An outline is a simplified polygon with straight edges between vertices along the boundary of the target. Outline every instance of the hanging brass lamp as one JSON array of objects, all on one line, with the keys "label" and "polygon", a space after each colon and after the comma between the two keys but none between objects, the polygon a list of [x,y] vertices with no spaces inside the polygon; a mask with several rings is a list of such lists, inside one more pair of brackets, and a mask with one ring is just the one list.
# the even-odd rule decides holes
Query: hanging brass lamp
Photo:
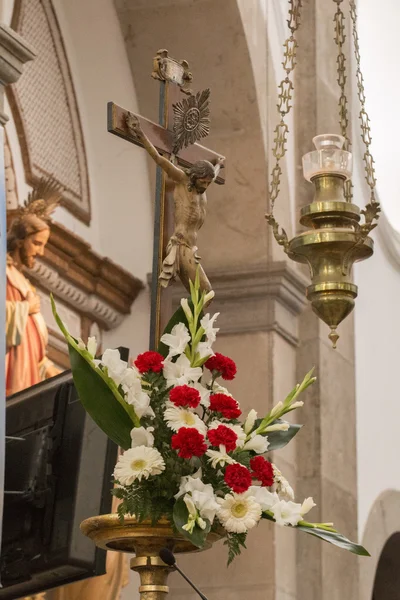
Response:
[{"label": "hanging brass lamp", "polygon": [[[296,64],[297,43],[295,35],[300,23],[302,0],[289,0],[289,16],[288,25],[291,34],[286,41],[283,66],[286,71],[286,77],[279,86],[279,105],[280,121],[276,127],[273,152],[276,162],[271,173],[270,198],[271,213],[265,216],[271,226],[276,240],[282,247],[291,260],[309,265],[311,284],[307,289],[307,295],[313,310],[331,329],[329,336],[335,349],[339,336],[335,328],[353,311],[358,290],[353,281],[353,264],[371,256],[373,252],[373,241],[368,235],[375,226],[381,209],[375,198],[375,188],[376,182],[370,146],[371,139],[369,121],[365,108],[365,96],[360,64],[356,9],[354,2],[350,0],[350,11],[353,28],[353,37],[357,68],[356,72],[358,92],[361,107],[360,116],[362,137],[365,147],[364,161],[367,182],[370,188],[370,201],[362,212],[352,201],[352,155],[349,151],[350,141],[347,135],[348,121],[348,102],[345,92],[346,78],[344,48],[344,14],[340,6],[342,0],[332,0],[337,6],[335,17],[335,40],[338,47],[338,80],[340,88],[339,108],[341,135],[335,134],[317,135],[313,140],[316,149],[303,156],[303,172],[305,179],[314,184],[314,197],[311,203],[301,209],[300,223],[308,229],[289,240],[284,229],[280,228],[273,214],[274,205],[279,193],[280,178],[282,173],[280,161],[286,153],[288,128],[284,118],[290,112],[293,88],[291,76]],[[366,218],[360,223],[362,214]]]}]

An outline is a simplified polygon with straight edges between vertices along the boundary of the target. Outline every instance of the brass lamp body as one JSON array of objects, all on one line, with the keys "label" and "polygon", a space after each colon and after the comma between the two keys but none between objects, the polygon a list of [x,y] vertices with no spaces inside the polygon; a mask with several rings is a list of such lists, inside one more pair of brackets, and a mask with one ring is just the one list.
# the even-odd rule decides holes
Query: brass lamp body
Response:
[{"label": "brass lamp body", "polygon": [[307,297],[310,301],[314,312],[332,329],[329,336],[335,349],[339,337],[335,329],[353,310],[358,289],[353,282],[353,263],[369,258],[373,253],[373,239],[360,235],[360,210],[357,205],[347,202],[344,195],[344,186],[346,177],[336,174],[320,174],[311,179],[315,187],[315,195],[312,203],[304,207],[301,211],[300,223],[310,228],[290,240],[286,249],[288,256],[296,262],[309,264],[312,284],[307,288]]}]

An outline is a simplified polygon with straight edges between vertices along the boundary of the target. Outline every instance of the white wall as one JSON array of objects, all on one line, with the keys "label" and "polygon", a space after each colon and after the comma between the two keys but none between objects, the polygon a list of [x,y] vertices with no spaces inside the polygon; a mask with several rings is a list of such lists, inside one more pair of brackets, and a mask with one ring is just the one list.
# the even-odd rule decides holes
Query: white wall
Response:
[{"label": "white wall", "polygon": [[[399,384],[400,352],[399,344],[400,336],[399,302],[400,294],[400,264],[390,260],[385,249],[387,245],[382,238],[391,234],[388,227],[383,234],[383,221],[379,230],[371,234],[375,241],[375,254],[371,259],[358,265],[356,269],[356,281],[359,291],[355,312],[356,342],[357,430],[358,466],[359,530],[361,539],[366,524],[369,512],[380,493],[387,489],[400,489],[400,469],[398,459],[400,452],[399,424],[400,420]],[[400,6],[397,0],[381,0],[378,10],[375,0],[364,0],[358,3],[361,55],[367,98],[367,110],[371,119],[373,143],[372,152],[376,160],[377,187],[384,211],[393,225],[400,230],[400,204],[398,196],[398,171],[400,120],[397,101],[400,91],[400,83],[397,77],[398,67],[398,26],[400,15]],[[358,172],[354,180],[356,193],[355,202],[362,206],[368,198],[368,192],[363,173]],[[358,130],[353,137],[357,142],[353,148],[359,164],[362,150]]]},{"label": "white wall", "polygon": [[[112,0],[54,0],[53,4],[57,14],[69,61],[78,102],[87,154],[92,206],[92,223],[88,228],[63,209],[58,209],[55,218],[90,243],[97,252],[108,257],[144,281],[151,268],[152,240],[152,203],[147,164],[143,151],[107,132],[106,119],[106,104],[111,100],[134,111],[138,109],[134,86],[122,36]],[[123,345],[130,347],[133,355],[144,350],[148,344],[149,293],[144,290],[134,305],[132,315],[125,320],[119,328],[104,335],[104,346]],[[19,194],[23,197],[27,191],[15,128],[12,122],[7,125],[17,173]],[[3,0],[1,7],[2,21],[10,23],[13,0]]]}]

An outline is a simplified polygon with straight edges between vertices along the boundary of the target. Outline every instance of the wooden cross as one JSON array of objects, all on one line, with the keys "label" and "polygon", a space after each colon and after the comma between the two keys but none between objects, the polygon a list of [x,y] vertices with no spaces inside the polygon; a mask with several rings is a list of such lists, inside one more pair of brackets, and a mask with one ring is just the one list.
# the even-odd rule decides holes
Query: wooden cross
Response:
[{"label": "wooden cross", "polygon": [[[139,120],[141,128],[160,154],[170,159],[174,142],[172,105],[180,99],[180,93],[190,93],[189,87],[192,80],[186,61],[179,62],[169,57],[167,51],[160,50],[154,60],[154,68],[152,76],[160,81],[159,124],[157,124],[139,115],[135,115]],[[165,173],[157,166],[155,205],[155,211],[151,297],[150,349],[155,349],[162,331],[171,315],[170,291],[161,288],[158,279],[161,269],[166,244],[172,232],[172,219],[173,200],[167,186]],[[108,106],[108,131],[143,148],[142,142],[127,129],[126,120],[129,111],[109,101]],[[200,160],[207,160],[211,162],[222,156],[217,153],[196,143],[181,150],[174,159],[177,165],[184,168],[189,168],[196,162]],[[214,182],[222,185],[225,181],[224,174],[220,171]]]}]

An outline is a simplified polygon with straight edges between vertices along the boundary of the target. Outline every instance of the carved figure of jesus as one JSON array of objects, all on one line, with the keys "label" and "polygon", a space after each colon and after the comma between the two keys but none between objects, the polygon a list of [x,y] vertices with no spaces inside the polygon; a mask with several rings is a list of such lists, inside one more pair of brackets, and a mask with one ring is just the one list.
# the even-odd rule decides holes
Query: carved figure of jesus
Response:
[{"label": "carved figure of jesus", "polygon": [[162,168],[167,175],[173,186],[174,210],[174,231],[168,243],[166,250],[166,255],[159,278],[161,286],[166,287],[178,275],[186,289],[190,292],[189,280],[194,282],[197,270],[199,270],[201,291],[211,292],[211,285],[204,270],[200,264],[201,257],[197,255],[197,235],[205,220],[207,201],[205,192],[217,176],[224,163],[224,158],[217,159],[214,164],[206,160],[201,160],[195,163],[187,170],[181,169],[159,153],[141,129],[139,121],[135,115],[128,113],[126,120],[128,130],[139,139],[148,153],[158,166]]}]

